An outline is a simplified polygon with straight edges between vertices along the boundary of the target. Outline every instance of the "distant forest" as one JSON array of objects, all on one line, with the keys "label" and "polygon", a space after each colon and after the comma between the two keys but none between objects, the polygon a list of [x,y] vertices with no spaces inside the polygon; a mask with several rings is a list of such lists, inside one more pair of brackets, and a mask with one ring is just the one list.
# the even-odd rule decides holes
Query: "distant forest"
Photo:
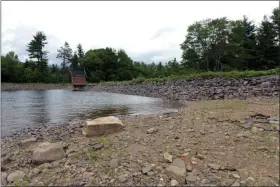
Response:
[{"label": "distant forest", "polygon": [[269,16],[265,15],[260,25],[256,25],[255,23],[244,16],[242,20],[230,20],[225,17],[214,19],[209,19],[198,21],[189,26],[184,40],[180,45],[182,52],[182,60],[179,61],[175,58],[167,62],[149,63],[134,61],[128,56],[125,50],[121,49],[117,50],[110,47],[95,49],[91,49],[85,52],[81,44],[78,44],[76,49],[71,49],[69,43],[67,42],[57,50],[57,58],[61,60],[61,66],[54,65],[48,66],[48,52],[44,49],[47,43],[47,38],[43,31],[38,31],[27,45],[26,50],[30,58],[22,62],[20,61],[17,54],[12,51],[8,52],[5,56],[1,56],[1,74],[2,82],[23,83],[66,83],[71,82],[70,72],[74,70],[79,70],[86,71],[86,78],[88,82],[96,83],[106,81],[121,81],[130,80],[138,78],[160,78],[164,77],[182,75],[195,72],[224,72],[236,70],[240,71],[249,70],[262,70],[271,69],[279,67],[280,53],[280,12],[279,8],[274,8]]}]

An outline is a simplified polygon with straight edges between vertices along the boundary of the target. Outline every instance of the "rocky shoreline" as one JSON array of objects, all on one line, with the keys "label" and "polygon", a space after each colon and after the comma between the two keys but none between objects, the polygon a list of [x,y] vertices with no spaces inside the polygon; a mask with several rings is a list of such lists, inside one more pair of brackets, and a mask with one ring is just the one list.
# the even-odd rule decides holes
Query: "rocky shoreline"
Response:
[{"label": "rocky shoreline", "polygon": [[237,78],[239,79],[231,78],[214,77],[210,78],[196,78],[176,80],[171,80],[166,82],[160,83],[145,83],[141,84],[129,85],[117,84],[88,86],[88,89],[92,91],[100,91],[133,95],[138,95],[142,96],[160,98],[170,100],[205,100],[228,99],[238,98],[239,99],[243,99],[262,96],[272,97],[279,96],[279,75],[271,75],[273,76],[268,76],[245,78]]},{"label": "rocky shoreline", "polygon": [[72,86],[67,85],[51,84],[40,84],[42,83],[34,84],[18,84],[2,83],[1,86],[1,91],[11,91],[28,90],[43,90],[60,89],[68,89],[68,90],[72,89]]},{"label": "rocky shoreline", "polygon": [[[83,120],[72,120],[68,123],[52,126],[43,126],[26,130],[1,139],[1,165],[2,185],[25,186],[71,186],[75,185],[84,186],[106,186],[110,185],[125,186],[135,185],[140,186],[192,186],[196,185],[205,186],[275,186],[279,185],[279,103],[277,98],[254,98],[246,100],[237,100],[195,101],[187,102],[187,107],[180,108],[178,112],[161,115],[151,115],[131,117],[119,117],[125,127],[123,131],[93,138],[87,138],[82,135]],[[56,152],[55,161],[46,161],[38,163],[38,159],[34,159],[34,150],[39,150],[41,145],[50,146]]]}]

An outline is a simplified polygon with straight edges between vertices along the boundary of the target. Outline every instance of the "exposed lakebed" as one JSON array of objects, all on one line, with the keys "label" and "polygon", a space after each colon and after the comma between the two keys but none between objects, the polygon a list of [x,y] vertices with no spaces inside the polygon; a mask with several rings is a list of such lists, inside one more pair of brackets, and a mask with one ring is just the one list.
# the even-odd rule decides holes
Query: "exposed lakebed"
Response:
[{"label": "exposed lakebed", "polygon": [[99,92],[88,91],[78,92],[73,92],[69,90],[26,90],[24,91],[2,91],[2,136],[7,136],[12,134],[25,128],[32,128],[41,125],[51,125],[64,123],[72,119],[78,119],[92,118],[109,115],[133,115],[152,114],[170,112],[182,105],[177,102],[164,101],[160,99],[137,96]]}]

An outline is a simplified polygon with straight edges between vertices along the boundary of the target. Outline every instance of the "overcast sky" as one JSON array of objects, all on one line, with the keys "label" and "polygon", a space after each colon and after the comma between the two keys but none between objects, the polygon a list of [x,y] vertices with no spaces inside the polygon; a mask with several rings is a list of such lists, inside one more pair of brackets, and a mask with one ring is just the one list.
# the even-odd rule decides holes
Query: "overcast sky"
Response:
[{"label": "overcast sky", "polygon": [[37,31],[42,31],[47,35],[49,56],[49,64],[61,62],[56,58],[57,50],[66,40],[74,50],[77,44],[81,43],[85,50],[104,47],[123,48],[133,60],[142,60],[148,63],[152,61],[158,62],[160,61],[164,62],[174,58],[180,59],[181,55],[180,44],[185,38],[187,26],[197,21],[208,18],[217,18],[226,16],[230,19],[242,19],[242,15],[246,15],[252,20],[259,24],[265,14],[270,15],[273,9],[279,6],[279,1],[250,1],[246,2],[242,1],[218,2],[220,1],[210,2],[194,1],[190,2],[186,1],[156,1],[152,2],[148,1],[118,1],[114,2],[102,1],[63,1],[59,2],[53,1],[28,1],[24,2],[20,1],[2,1],[2,55],[11,50],[15,51],[23,62],[27,58],[26,45]]}]

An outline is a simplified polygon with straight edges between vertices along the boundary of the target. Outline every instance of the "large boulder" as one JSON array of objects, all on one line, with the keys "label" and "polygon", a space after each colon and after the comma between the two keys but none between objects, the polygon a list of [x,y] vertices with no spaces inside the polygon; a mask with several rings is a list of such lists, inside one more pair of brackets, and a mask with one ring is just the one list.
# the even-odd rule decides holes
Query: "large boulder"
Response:
[{"label": "large boulder", "polygon": [[110,117],[103,117],[95,119],[90,121],[86,121],[84,125],[83,132],[83,136],[84,134],[87,138],[88,137],[98,136],[115,132],[122,130],[124,127],[123,123],[116,117],[112,116],[108,116]]},{"label": "large boulder", "polygon": [[63,147],[63,144],[59,143],[55,143],[45,142],[40,144],[35,148],[33,150],[33,156],[32,160],[37,163],[42,163],[55,161],[64,158],[65,154]]},{"label": "large boulder", "polygon": [[179,158],[178,158],[174,160],[172,164],[171,164],[165,169],[165,173],[170,179],[174,179],[180,183],[182,186],[185,182],[186,173],[186,169],[184,161]]}]

